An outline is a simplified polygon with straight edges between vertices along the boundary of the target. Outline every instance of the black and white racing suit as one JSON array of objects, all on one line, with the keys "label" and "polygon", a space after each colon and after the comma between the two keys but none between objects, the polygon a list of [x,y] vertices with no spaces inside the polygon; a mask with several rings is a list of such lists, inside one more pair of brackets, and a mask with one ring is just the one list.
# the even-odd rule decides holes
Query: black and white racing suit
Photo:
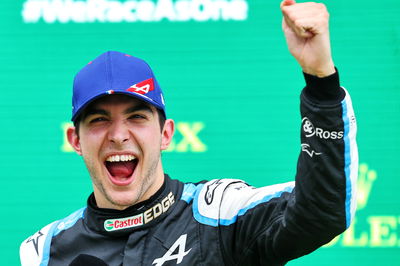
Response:
[{"label": "black and white racing suit", "polygon": [[161,189],[148,200],[122,211],[97,208],[93,194],[89,197],[87,206],[60,220],[47,225],[21,244],[20,252],[22,265],[238,265],[282,265],[290,260],[311,252],[345,230],[350,224],[355,212],[355,191],[358,168],[358,156],[355,138],[356,123],[349,95],[339,86],[338,74],[321,79],[305,74],[307,85],[301,96],[301,150],[298,161],[296,179],[292,182],[257,188],[251,186],[240,180],[228,179],[219,179],[197,183],[183,183],[165,176],[165,181]]}]

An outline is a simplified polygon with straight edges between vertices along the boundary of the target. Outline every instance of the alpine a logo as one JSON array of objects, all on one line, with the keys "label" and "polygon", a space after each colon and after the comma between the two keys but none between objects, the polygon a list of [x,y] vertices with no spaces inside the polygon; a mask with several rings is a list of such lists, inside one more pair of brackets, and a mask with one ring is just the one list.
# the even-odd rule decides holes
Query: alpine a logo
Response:
[{"label": "alpine a logo", "polygon": [[306,117],[305,116],[302,120],[302,129],[305,134],[305,137],[309,138],[315,136],[321,139],[331,139],[333,140],[338,139],[342,139],[345,132],[341,131],[331,131],[325,130],[321,128],[315,127],[311,121]]},{"label": "alpine a logo", "polygon": [[127,89],[127,91],[136,93],[141,94],[143,95],[148,93],[149,91],[153,91],[154,89],[154,83],[153,78],[149,78],[151,79],[148,79],[133,85],[131,87]]},{"label": "alpine a logo", "polygon": [[106,23],[117,23],[126,22],[130,23],[139,22],[158,22],[164,20],[175,22],[196,21],[200,22],[209,21],[242,21],[247,19],[248,15],[248,5],[247,0],[124,0],[60,0],[25,0],[22,11],[22,18],[25,23],[37,23],[40,21],[47,23],[53,23],[57,22],[62,23],[91,23],[95,22]]},{"label": "alpine a logo", "polygon": [[153,265],[158,266],[162,266],[167,262],[176,260],[176,264],[180,264],[184,258],[192,249],[192,248],[186,250],[185,251],[186,247],[187,234],[184,234],[179,237],[176,241],[170,248],[162,257],[158,258],[153,261]]},{"label": "alpine a logo", "polygon": [[168,211],[169,208],[175,203],[175,199],[174,195],[171,191],[167,196],[157,203],[142,213],[133,216],[121,218],[105,220],[104,224],[104,228],[107,232],[131,228],[143,225],[148,223],[157,218],[162,214]]}]

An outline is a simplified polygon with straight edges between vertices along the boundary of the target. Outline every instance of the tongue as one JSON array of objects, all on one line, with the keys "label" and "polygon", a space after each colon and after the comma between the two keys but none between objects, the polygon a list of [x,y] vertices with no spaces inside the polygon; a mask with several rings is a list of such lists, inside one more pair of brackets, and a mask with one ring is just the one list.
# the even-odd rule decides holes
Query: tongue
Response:
[{"label": "tongue", "polygon": [[117,177],[126,178],[131,176],[133,172],[135,167],[135,163],[131,161],[127,162],[107,162],[107,166],[108,170],[112,176]]}]

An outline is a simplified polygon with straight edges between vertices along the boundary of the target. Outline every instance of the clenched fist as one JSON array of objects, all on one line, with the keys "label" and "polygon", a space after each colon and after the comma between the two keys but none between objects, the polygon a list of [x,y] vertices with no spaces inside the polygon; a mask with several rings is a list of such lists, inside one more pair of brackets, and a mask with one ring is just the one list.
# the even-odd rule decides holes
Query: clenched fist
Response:
[{"label": "clenched fist", "polygon": [[283,16],[282,26],[285,35],[289,50],[298,62],[305,73],[321,77],[329,76],[335,72],[334,65],[331,54],[329,30],[329,14],[324,4],[311,2],[303,3],[297,3],[293,0],[283,0],[280,5]]}]

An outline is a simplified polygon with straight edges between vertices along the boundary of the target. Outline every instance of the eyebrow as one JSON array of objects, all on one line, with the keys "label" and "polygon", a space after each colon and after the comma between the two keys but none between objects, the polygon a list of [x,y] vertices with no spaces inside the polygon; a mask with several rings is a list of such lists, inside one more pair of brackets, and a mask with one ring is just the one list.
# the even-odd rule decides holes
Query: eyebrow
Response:
[{"label": "eyebrow", "polygon": [[148,112],[153,113],[153,112],[152,108],[148,105],[143,103],[139,103],[141,104],[138,104],[134,106],[127,108],[124,112],[124,114],[127,114],[132,113],[138,111],[144,111]]},{"label": "eyebrow", "polygon": [[93,109],[95,108],[87,110],[87,112],[82,116],[83,120],[92,115],[103,115],[108,116],[109,114],[109,112],[108,112],[103,109]]}]

